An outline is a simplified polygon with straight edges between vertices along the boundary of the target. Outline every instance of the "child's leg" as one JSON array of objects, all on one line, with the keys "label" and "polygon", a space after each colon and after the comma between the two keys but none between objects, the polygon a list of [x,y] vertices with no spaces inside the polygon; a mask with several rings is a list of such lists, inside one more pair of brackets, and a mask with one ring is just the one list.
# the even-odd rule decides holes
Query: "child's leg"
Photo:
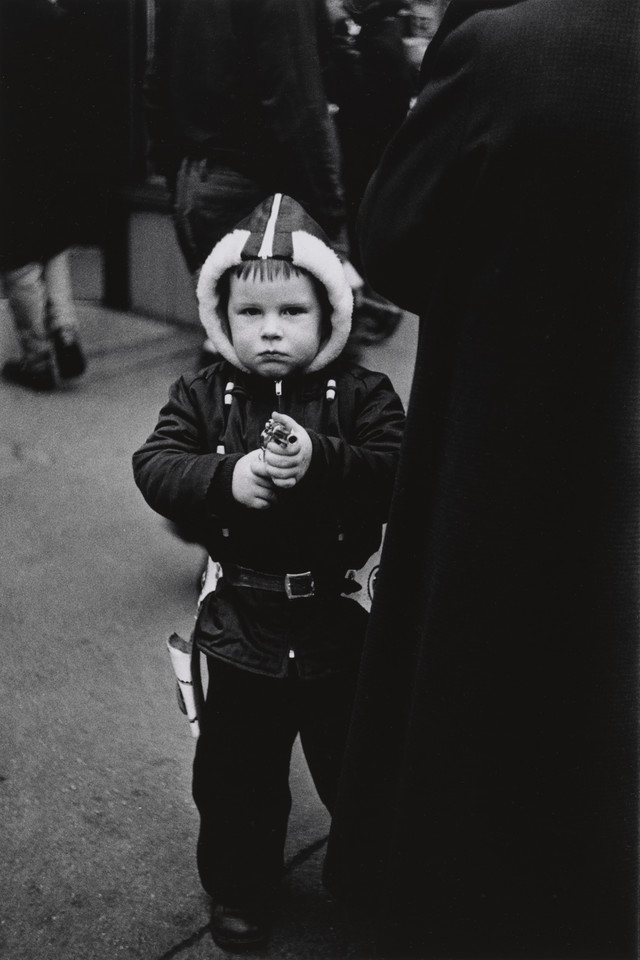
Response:
[{"label": "child's leg", "polygon": [[350,721],[358,674],[358,669],[354,668],[323,679],[298,681],[298,710],[301,742],[310,771],[319,796],[330,813],[334,805]]},{"label": "child's leg", "polygon": [[203,886],[216,901],[234,905],[247,904],[270,893],[277,885],[282,873],[284,844],[291,801],[288,782],[291,751],[297,731],[291,697],[291,681],[258,676],[210,658],[208,692],[194,764],[193,794],[201,819],[198,847],[198,866]]}]

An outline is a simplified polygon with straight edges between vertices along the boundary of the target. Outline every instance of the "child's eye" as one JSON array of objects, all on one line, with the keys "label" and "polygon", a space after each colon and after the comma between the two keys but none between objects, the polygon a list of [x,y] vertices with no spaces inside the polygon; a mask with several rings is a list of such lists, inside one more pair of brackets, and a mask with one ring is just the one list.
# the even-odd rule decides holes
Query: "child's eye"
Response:
[{"label": "child's eye", "polygon": [[244,307],[238,312],[242,315],[247,316],[259,316],[260,312],[259,308],[255,307]]},{"label": "child's eye", "polygon": [[282,313],[286,315],[298,315],[302,314],[306,312],[306,308],[302,306],[296,305],[290,305],[283,308]]}]

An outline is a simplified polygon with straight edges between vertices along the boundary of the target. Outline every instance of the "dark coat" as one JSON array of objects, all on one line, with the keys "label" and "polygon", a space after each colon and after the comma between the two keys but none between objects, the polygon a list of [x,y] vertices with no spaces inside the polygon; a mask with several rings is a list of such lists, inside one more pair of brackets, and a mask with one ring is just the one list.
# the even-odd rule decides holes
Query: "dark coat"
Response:
[{"label": "dark coat", "polygon": [[638,6],[625,0],[453,0],[423,63],[423,86],[416,107],[389,147],[365,198],[359,230],[368,279],[382,294],[421,316],[417,363],[397,484],[376,591],[343,783],[328,850],[326,880],[336,892],[359,894],[373,904],[383,956],[430,958],[630,958],[636,956],[637,802],[638,478]]},{"label": "dark coat", "polygon": [[156,0],[155,48],[145,79],[145,95],[150,143],[150,159],[171,184],[183,156],[208,159],[242,173],[265,187],[265,195],[281,191],[299,200],[334,240],[343,226],[344,214],[337,141],[328,111],[322,73],[324,53],[331,33],[323,0]]},{"label": "dark coat", "polygon": [[355,207],[359,206],[366,186],[388,142],[406,117],[414,90],[414,86],[403,42],[396,4],[368,3],[355,16],[360,32],[353,38],[336,37],[332,46],[331,67],[328,74],[330,96],[339,108],[336,121],[343,153],[343,162],[347,184],[347,199],[351,198]]},{"label": "dark coat", "polygon": [[46,0],[0,0],[0,78],[2,90],[0,105],[0,269],[8,269],[47,258],[68,246],[74,235],[73,222],[76,199],[76,170],[70,141],[74,117],[72,90],[78,79],[73,74],[71,21],[67,12]]},{"label": "dark coat", "polygon": [[[348,569],[358,569],[378,549],[391,495],[404,422],[403,408],[387,377],[340,361],[319,372],[283,380],[282,409],[308,430],[313,446],[311,465],[303,480],[293,489],[280,491],[278,502],[265,512],[245,507],[234,501],[231,490],[233,470],[241,456],[259,447],[261,430],[277,404],[273,380],[240,372],[223,360],[191,378],[181,378],[174,384],[154,432],[134,456],[135,479],[149,505],[171,521],[196,527],[213,560],[273,573],[312,571],[315,576],[333,580],[337,587],[324,599],[277,603],[262,592],[224,589],[205,613],[197,638],[204,651],[264,675],[287,676],[289,646],[294,644],[300,675],[315,678],[352,664],[359,655],[366,615],[354,601],[339,597],[341,580]],[[335,399],[327,399],[327,380],[336,381]],[[233,382],[232,404],[225,403],[228,382]]]},{"label": "dark coat", "polygon": [[337,106],[336,124],[342,152],[342,164],[351,260],[359,270],[360,264],[355,223],[368,181],[373,173],[388,142],[406,117],[414,90],[414,84],[402,39],[399,19],[396,14],[399,4],[374,2],[360,5],[362,10],[354,11],[360,30],[355,39],[336,32],[327,79],[330,96]]}]

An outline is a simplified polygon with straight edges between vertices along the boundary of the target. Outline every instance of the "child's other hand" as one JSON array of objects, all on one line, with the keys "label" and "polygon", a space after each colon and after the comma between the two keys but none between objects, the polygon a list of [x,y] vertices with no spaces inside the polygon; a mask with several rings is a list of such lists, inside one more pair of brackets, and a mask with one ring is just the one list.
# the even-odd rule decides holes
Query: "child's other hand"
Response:
[{"label": "child's other hand", "polygon": [[276,493],[265,463],[262,459],[262,450],[253,450],[237,461],[232,476],[232,495],[237,502],[252,509],[268,509],[276,498]]},{"label": "child's other hand", "polygon": [[284,425],[289,433],[289,441],[285,446],[281,446],[274,441],[269,442],[264,453],[264,464],[274,485],[279,488],[285,488],[292,487],[298,483],[306,473],[310,465],[312,454],[312,443],[307,431],[292,418],[275,411],[272,415],[274,420]]}]

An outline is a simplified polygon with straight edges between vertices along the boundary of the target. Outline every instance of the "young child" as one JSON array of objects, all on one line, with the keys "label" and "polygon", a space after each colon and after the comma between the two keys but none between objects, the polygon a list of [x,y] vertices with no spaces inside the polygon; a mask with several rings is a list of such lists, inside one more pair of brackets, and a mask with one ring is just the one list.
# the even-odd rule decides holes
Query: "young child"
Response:
[{"label": "young child", "polygon": [[[343,594],[358,588],[346,571],[360,568],[378,547],[391,496],[404,420],[402,406],[387,377],[339,359],[350,330],[352,295],[341,264],[317,225],[294,200],[279,194],[260,205],[249,218],[217,244],[202,268],[198,289],[202,323],[223,360],[175,383],[152,436],[134,455],[135,478],[149,506],[173,521],[199,525],[210,556],[222,570],[215,589],[202,601],[195,630],[195,642],[207,656],[209,683],[194,764],[193,795],[200,814],[198,866],[203,886],[213,899],[211,932],[218,946],[241,950],[267,941],[272,903],[283,868],[283,852],[291,800],[288,781],[291,750],[298,732],[318,794],[328,809],[332,809],[349,720],[367,614],[357,602]],[[270,440],[264,425],[271,419],[283,436]]]}]

